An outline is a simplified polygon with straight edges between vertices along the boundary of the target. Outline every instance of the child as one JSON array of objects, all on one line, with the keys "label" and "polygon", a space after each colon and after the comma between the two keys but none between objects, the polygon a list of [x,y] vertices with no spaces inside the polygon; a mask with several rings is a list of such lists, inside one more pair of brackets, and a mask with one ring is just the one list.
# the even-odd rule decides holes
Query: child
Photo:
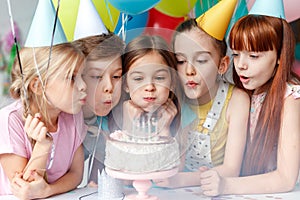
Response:
[{"label": "child", "polygon": [[0,110],[0,125],[1,129],[0,152],[0,195],[9,194],[13,194],[22,199],[30,199],[43,198],[68,191],[75,188],[80,182],[82,178],[84,156],[83,155],[82,141],[85,135],[86,129],[84,125],[81,109],[86,100],[86,85],[82,78],[82,74],[84,63],[84,57],[80,51],[69,43],[58,44],[53,46],[50,62],[48,66],[49,54],[50,47],[42,47],[32,48],[24,47],[20,53],[22,68],[20,68],[16,58],[12,71],[12,83],[10,89],[10,94],[16,101]]},{"label": "child", "polygon": [[73,42],[74,45],[79,47],[87,58],[86,67],[84,74],[84,80],[87,85],[87,100],[86,104],[83,108],[85,122],[88,126],[88,132],[83,143],[86,157],[92,157],[94,160],[90,159],[90,167],[88,176],[89,176],[90,185],[95,185],[97,182],[98,169],[100,172],[104,168],[105,142],[104,135],[110,133],[115,127],[114,119],[111,114],[111,110],[116,106],[120,99],[121,93],[122,63],[121,55],[123,54],[125,44],[118,36],[111,33],[105,34],[91,36],[80,39]]},{"label": "child", "polygon": [[[156,185],[164,187],[183,187],[200,185],[200,174],[209,174],[212,170],[216,171],[223,176],[238,176],[240,171],[246,138],[247,123],[248,117],[249,97],[246,93],[221,79],[221,76],[227,71],[229,64],[229,57],[226,56],[227,46],[223,35],[219,36],[213,32],[208,32],[208,26],[220,26],[214,21],[210,21],[205,17],[212,13],[209,9],[208,13],[196,19],[190,19],[183,22],[177,27],[173,40],[173,46],[177,61],[177,69],[186,98],[185,104],[182,105],[182,123],[183,131],[181,134],[185,137],[183,140],[183,151],[185,151],[184,161],[185,169],[174,176],[166,180],[156,180]],[[217,29],[225,34],[226,30],[221,30]],[[217,21],[217,23],[225,23],[222,21]],[[226,4],[224,9],[229,9]],[[219,10],[218,12],[224,12],[224,10]]]},{"label": "child", "polygon": [[[143,35],[134,39],[128,43],[125,49],[125,53],[123,58],[123,62],[125,77],[125,82],[124,87],[130,98],[123,103],[123,129],[128,131],[129,133],[133,133],[136,127],[133,127],[137,119],[146,123],[147,119],[153,118],[158,122],[157,127],[157,134],[164,137],[173,136],[175,135],[178,127],[179,121],[178,122],[179,110],[176,106],[179,105],[174,96],[176,84],[176,80],[174,71],[176,64],[176,60],[173,53],[170,50],[166,42],[160,36],[149,36]],[[147,133],[146,129],[143,133]]]},{"label": "child", "polygon": [[243,89],[251,94],[251,103],[250,124],[245,154],[240,177],[233,178],[220,176],[216,174],[201,177],[202,189],[204,190],[204,194],[212,196],[222,194],[238,194],[271,193],[285,192],[293,190],[297,179],[300,165],[300,102],[299,98],[300,88],[300,82],[298,77],[291,70],[294,58],[295,39],[291,28],[287,21],[277,14],[281,12],[275,12],[275,15],[263,14],[257,14],[252,10],[251,14],[240,19],[235,23],[230,33],[230,46],[233,50],[234,68],[233,77],[237,86]]}]

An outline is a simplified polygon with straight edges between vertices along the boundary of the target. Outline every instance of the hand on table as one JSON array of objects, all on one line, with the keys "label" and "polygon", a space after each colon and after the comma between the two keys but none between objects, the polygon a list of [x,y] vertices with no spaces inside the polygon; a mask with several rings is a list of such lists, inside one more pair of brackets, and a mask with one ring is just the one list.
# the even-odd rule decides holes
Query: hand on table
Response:
[{"label": "hand on table", "polygon": [[31,174],[31,179],[34,181],[28,182],[30,181],[26,181],[22,178],[23,174],[21,173],[16,174],[11,183],[11,188],[13,195],[23,200],[35,199],[40,198],[44,198],[48,196],[47,194],[49,187],[48,183],[44,180],[44,178],[34,171]]},{"label": "hand on table", "polygon": [[199,170],[201,173],[200,177],[201,187],[202,190],[204,195],[209,196],[217,196],[221,194],[223,190],[224,185],[224,181],[223,179],[216,170],[210,169],[209,169],[206,167],[200,167]]}]

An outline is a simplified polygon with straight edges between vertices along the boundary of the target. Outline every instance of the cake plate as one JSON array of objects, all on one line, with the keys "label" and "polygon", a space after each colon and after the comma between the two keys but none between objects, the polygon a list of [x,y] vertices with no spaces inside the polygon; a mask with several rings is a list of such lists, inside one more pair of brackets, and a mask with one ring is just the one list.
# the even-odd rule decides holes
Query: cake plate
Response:
[{"label": "cake plate", "polygon": [[132,173],[114,170],[107,167],[106,166],[105,170],[107,174],[115,178],[126,180],[133,180],[133,186],[136,190],[138,194],[134,194],[126,195],[125,200],[158,200],[158,197],[146,194],[151,187],[152,185],[151,179],[159,179],[168,178],[174,175],[178,172],[178,167],[169,170],[154,172],[141,174],[137,173]]}]

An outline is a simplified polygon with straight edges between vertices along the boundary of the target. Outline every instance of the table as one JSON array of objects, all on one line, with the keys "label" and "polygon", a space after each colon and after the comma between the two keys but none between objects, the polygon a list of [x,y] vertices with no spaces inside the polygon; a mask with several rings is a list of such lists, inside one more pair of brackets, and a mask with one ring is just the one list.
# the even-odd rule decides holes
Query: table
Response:
[{"label": "table", "polygon": [[[231,199],[236,200],[289,200],[295,200],[300,199],[300,188],[299,183],[292,192],[284,193],[271,194],[251,195],[225,195],[217,197],[207,197],[201,194],[201,190],[200,187],[194,187],[175,189],[152,188],[149,190],[149,194],[155,195],[161,200],[200,200],[198,199],[205,200],[227,200]],[[48,198],[46,200],[77,200],[81,199],[82,200],[98,200],[97,196],[97,188],[85,187],[87,188],[82,188],[71,191],[67,193]],[[0,196],[0,200],[16,200],[18,199],[11,195],[9,196]],[[136,191],[132,188],[125,188],[125,193],[128,194]]]}]

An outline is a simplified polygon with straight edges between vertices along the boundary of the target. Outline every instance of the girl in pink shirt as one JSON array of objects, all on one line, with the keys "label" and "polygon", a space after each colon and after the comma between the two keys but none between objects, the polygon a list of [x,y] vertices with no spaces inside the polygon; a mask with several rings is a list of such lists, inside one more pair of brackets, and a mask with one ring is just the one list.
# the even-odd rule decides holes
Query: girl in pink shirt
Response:
[{"label": "girl in pink shirt", "polygon": [[21,66],[19,66],[19,62],[15,62],[11,73],[12,81],[10,89],[10,94],[16,101],[4,108],[0,110],[0,195],[13,194],[21,199],[30,199],[43,198],[68,191],[75,188],[81,181],[83,172],[83,164],[84,158],[81,144],[86,132],[86,127],[84,126],[81,108],[85,102],[86,94],[86,85],[82,78],[82,73],[84,62],[84,57],[80,51],[69,43],[53,45],[50,63],[48,63],[49,55],[49,47],[28,48],[24,47],[20,52]]}]

